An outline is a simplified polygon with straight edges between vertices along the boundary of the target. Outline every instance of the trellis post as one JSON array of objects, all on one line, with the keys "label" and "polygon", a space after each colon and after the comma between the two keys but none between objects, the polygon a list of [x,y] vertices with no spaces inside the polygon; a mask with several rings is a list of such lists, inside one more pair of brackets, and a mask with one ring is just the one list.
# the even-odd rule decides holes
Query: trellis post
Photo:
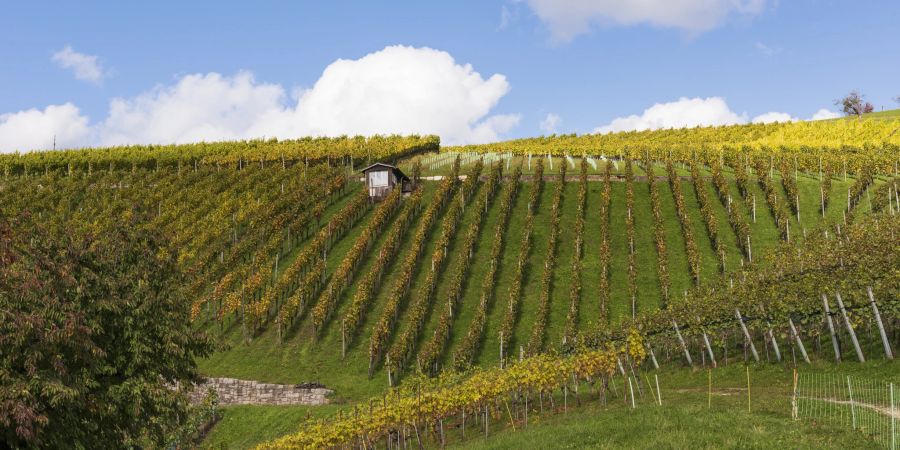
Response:
[{"label": "trellis post", "polygon": [[878,309],[874,298],[871,286],[867,286],[867,292],[873,312],[880,334],[883,344],[886,356],[888,359],[892,360],[893,356],[889,341]]},{"label": "trellis post", "polygon": [[753,357],[756,362],[759,362],[759,356],[748,330],[740,313],[736,307],[736,317],[739,322],[741,328],[745,338],[749,344],[751,351]]},{"label": "trellis post", "polygon": [[683,350],[688,363],[691,367],[693,365],[691,356],[688,350],[684,340],[681,334],[678,326],[675,320],[673,318],[672,322],[678,339],[681,346]]},{"label": "trellis post", "polygon": [[823,293],[822,296],[826,320],[831,338],[835,354],[835,358],[836,362],[841,362],[841,355],[840,351],[839,342],[835,331],[827,298],[827,295]]},{"label": "trellis post", "polygon": [[792,335],[796,342],[803,358],[806,363],[810,363],[808,355],[797,330],[791,318],[789,318],[789,324]]},{"label": "trellis post", "polygon": [[859,362],[864,363],[865,359],[857,338],[856,334],[851,324],[841,297],[840,293],[836,291],[836,298],[847,329],[850,336],[856,352]]},{"label": "trellis post", "polygon": [[781,355],[779,346],[775,337],[772,329],[770,325],[768,331],[769,338],[772,343],[773,349],[775,353],[777,361],[781,363]]}]

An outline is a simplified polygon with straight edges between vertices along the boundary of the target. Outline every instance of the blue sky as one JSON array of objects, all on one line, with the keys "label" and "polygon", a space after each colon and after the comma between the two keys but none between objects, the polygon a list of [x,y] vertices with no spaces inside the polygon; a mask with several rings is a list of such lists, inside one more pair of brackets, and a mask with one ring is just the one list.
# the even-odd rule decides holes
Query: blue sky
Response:
[{"label": "blue sky", "polygon": [[[313,2],[17,2],[4,5],[0,29],[0,151],[46,147],[48,136],[58,135],[66,146],[252,137],[256,133],[267,135],[369,133],[381,126],[387,131],[437,131],[449,142],[472,142],[544,134],[748,121],[767,113],[806,120],[851,89],[860,89],[877,108],[898,108],[900,61],[900,1],[657,0],[653,1],[563,0],[479,1]],[[368,62],[337,67],[329,79],[322,72],[338,59],[358,62],[369,54]],[[386,47],[400,45],[406,51],[382,52]],[[184,104],[185,118],[170,119]],[[420,51],[424,46],[444,53],[437,55]],[[404,89],[401,102],[389,101]]]}]

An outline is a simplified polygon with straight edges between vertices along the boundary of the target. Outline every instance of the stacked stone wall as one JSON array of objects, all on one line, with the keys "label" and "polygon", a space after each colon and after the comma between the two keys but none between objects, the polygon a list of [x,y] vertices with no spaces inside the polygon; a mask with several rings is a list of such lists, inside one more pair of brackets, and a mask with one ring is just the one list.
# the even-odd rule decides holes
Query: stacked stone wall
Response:
[{"label": "stacked stone wall", "polygon": [[230,378],[208,378],[202,383],[196,386],[190,396],[192,402],[201,402],[211,387],[217,391],[220,405],[237,405],[246,404],[269,405],[321,405],[329,403],[328,396],[334,392],[328,389],[319,387],[309,388],[292,385],[271,384],[248,380],[242,380]]}]

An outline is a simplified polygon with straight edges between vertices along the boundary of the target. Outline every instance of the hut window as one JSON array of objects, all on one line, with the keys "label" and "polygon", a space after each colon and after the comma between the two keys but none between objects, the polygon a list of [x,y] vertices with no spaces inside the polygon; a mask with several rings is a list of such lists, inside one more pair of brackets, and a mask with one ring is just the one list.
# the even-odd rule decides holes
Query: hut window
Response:
[{"label": "hut window", "polygon": [[370,187],[383,187],[388,186],[388,179],[389,171],[375,171],[369,173]]}]

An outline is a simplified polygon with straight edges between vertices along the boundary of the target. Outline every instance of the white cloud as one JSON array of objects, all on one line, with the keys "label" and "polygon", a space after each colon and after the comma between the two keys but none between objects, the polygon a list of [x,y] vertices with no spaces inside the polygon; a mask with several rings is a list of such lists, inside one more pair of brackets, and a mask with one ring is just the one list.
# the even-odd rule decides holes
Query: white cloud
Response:
[{"label": "white cloud", "polygon": [[782,49],[779,47],[771,47],[767,45],[760,41],[757,41],[755,44],[756,49],[765,56],[770,57],[781,53]]},{"label": "white cloud", "polygon": [[64,69],[71,69],[77,79],[99,85],[105,77],[106,73],[102,67],[97,56],[84,54],[75,51],[69,44],[61,50],[52,55],[51,60]]},{"label": "white cloud", "polygon": [[782,112],[768,112],[755,117],[750,121],[753,123],[767,123],[790,122],[800,120],[797,118],[793,118],[790,114]]},{"label": "white cloud", "polygon": [[501,12],[500,23],[497,28],[497,31],[501,31],[506,29],[510,23],[512,19],[512,14],[510,10],[506,5],[501,5]]},{"label": "white cloud", "polygon": [[698,33],[710,30],[720,25],[732,14],[752,16],[762,12],[768,0],[525,0],[541,21],[547,25],[555,39],[559,41],[568,41],[580,34],[587,33],[594,24],[605,25],[623,25],[628,26],[642,24],[665,28],[675,28],[691,33]]},{"label": "white cloud", "polygon": [[810,120],[824,120],[837,118],[841,117],[841,114],[824,108],[822,108],[815,113]]},{"label": "white cloud", "polygon": [[241,72],[230,78],[216,73],[186,75],[174,85],[165,87],[159,86],[132,99],[115,98],[111,101],[108,117],[98,126],[101,145],[115,145],[139,143],[181,143],[202,141],[243,139],[262,136],[256,131],[265,117],[274,119],[287,113],[283,106],[285,95],[284,89],[278,85],[257,83],[249,72]]},{"label": "white cloud", "polygon": [[88,124],[88,118],[80,114],[79,109],[70,103],[59,105],[51,105],[42,110],[32,109],[6,114],[0,114],[0,153],[19,150],[44,149],[52,149],[55,140],[57,148],[69,148],[78,147],[90,143],[91,130]]},{"label": "white cloud", "polygon": [[[355,60],[338,60],[327,67],[315,85],[301,96],[291,122],[298,125],[302,134],[327,135],[393,133],[431,133],[440,135],[446,143],[482,142],[496,139],[518,123],[518,115],[487,116],[511,87],[503,75],[495,74],[485,80],[469,64],[459,65],[449,53],[432,49],[392,46]],[[273,129],[279,134],[287,129]]]},{"label": "white cloud", "polygon": [[[594,129],[593,133],[605,133],[625,131],[636,131],[703,126],[714,126],[751,123],[781,123],[802,121],[786,112],[769,112],[758,115],[749,120],[746,113],[737,113],[731,110],[723,98],[719,97],[701,98],[687,98],[683,97],[676,101],[665,103],[658,103],[645,110],[642,114],[616,118],[608,124]],[[834,119],[842,115],[824,108],[817,111],[809,120]]]},{"label": "white cloud", "polygon": [[539,125],[541,130],[547,134],[552,134],[556,133],[558,125],[563,121],[560,116],[556,114],[552,113],[548,113],[544,119],[540,121]]},{"label": "white cloud", "polygon": [[519,114],[489,114],[511,87],[503,75],[495,74],[485,79],[469,65],[458,64],[448,53],[432,49],[392,46],[355,60],[338,60],[327,67],[313,87],[289,97],[282,85],[257,82],[249,71],[230,76],[213,73],[186,75],[173,85],[158,86],[133,98],[116,98],[111,101],[108,116],[91,126],[72,104],[47,107],[44,112],[33,110],[0,116],[0,151],[46,149],[55,132],[62,146],[172,143],[269,137],[290,138],[309,135],[438,134],[446,144],[496,141],[520,122]]},{"label": "white cloud", "polygon": [[648,108],[640,115],[633,115],[617,118],[608,124],[595,129],[594,133],[605,133],[623,131],[642,130],[735,124],[746,123],[747,119],[746,114],[738,114],[730,110],[724,99],[720,97],[698,98],[689,98],[683,97],[676,101],[665,103],[658,103]]}]

